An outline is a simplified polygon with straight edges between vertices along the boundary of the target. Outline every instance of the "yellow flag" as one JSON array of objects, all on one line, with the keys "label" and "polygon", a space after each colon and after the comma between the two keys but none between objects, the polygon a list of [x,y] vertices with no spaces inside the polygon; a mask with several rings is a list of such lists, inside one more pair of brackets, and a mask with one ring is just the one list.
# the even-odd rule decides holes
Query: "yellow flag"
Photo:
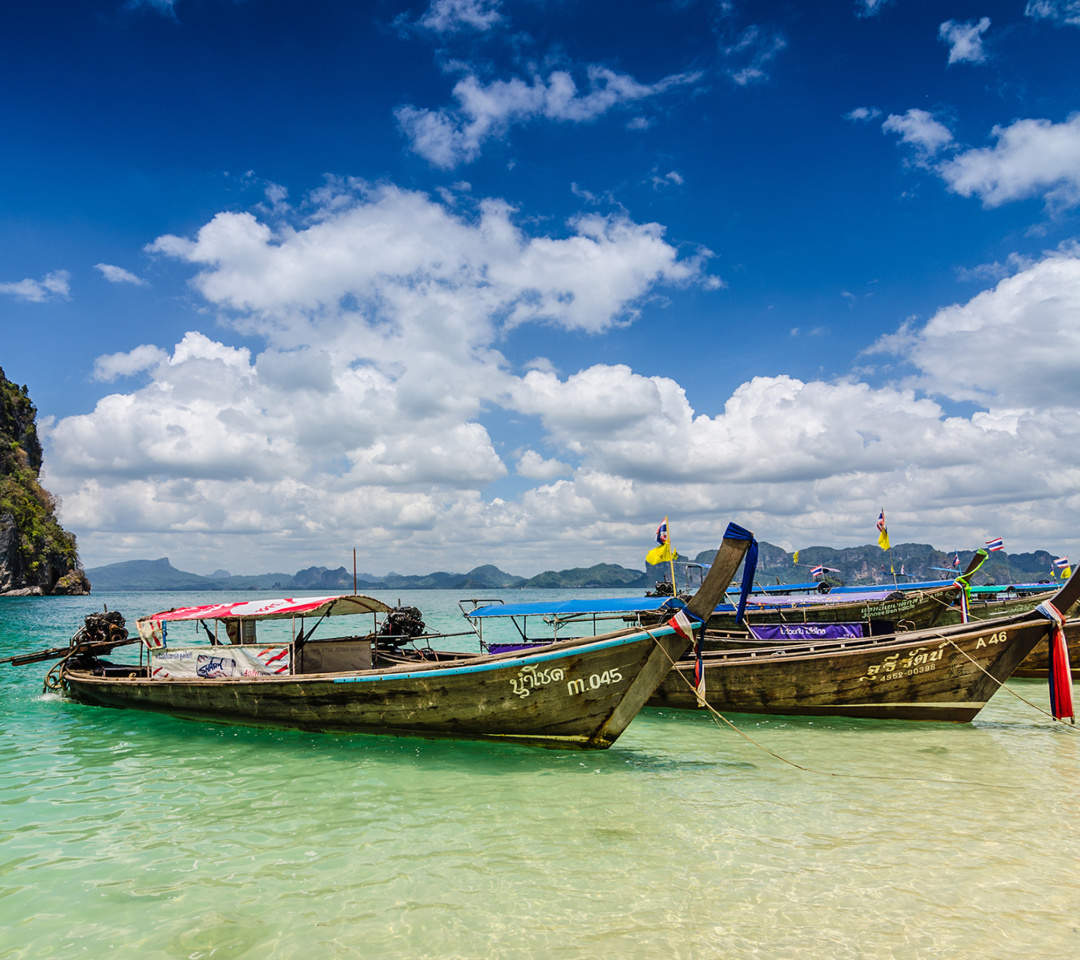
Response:
[{"label": "yellow flag", "polygon": [[674,560],[679,556],[669,541],[666,542],[650,550],[646,555],[646,561],[651,565],[656,565]]},{"label": "yellow flag", "polygon": [[793,564],[797,565],[798,564],[799,552],[801,551],[796,550],[793,555]]},{"label": "yellow flag", "polygon": [[879,532],[878,541],[880,548],[886,551],[890,550],[890,545],[884,512],[882,508],[876,525]]},{"label": "yellow flag", "polygon": [[1062,572],[1061,577],[1063,579],[1069,579],[1072,574],[1071,566],[1066,566]]}]

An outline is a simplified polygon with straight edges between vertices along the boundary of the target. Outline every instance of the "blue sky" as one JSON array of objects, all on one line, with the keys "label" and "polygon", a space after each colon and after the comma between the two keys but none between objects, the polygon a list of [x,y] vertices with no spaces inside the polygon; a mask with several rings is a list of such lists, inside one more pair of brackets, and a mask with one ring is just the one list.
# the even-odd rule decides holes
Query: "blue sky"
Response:
[{"label": "blue sky", "polygon": [[46,483],[58,495],[87,565],[166,555],[184,569],[244,573],[346,563],[355,545],[371,572],[460,569],[489,561],[518,574],[605,561],[640,566],[658,520],[669,514],[675,545],[687,554],[713,546],[730,518],[789,548],[874,542],[877,512],[884,506],[893,539],[969,550],[998,535],[1009,549],[1080,553],[1080,426],[1080,1],[1054,0],[972,3],[851,0],[804,5],[707,0],[445,0],[354,3],[282,0],[85,0],[18,5],[7,11],[0,55],[6,97],[0,103],[0,367],[32,391],[46,441]]}]

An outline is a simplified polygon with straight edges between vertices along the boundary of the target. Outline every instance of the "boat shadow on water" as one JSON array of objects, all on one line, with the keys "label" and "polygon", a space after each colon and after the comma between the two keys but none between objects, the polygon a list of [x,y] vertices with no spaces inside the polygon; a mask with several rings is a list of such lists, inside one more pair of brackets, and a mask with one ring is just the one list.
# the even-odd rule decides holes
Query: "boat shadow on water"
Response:
[{"label": "boat shadow on water", "polygon": [[158,765],[214,766],[227,757],[229,762],[273,766],[279,763],[291,764],[302,756],[333,765],[345,764],[370,771],[385,763],[396,768],[405,760],[423,768],[457,769],[472,776],[503,777],[517,773],[603,774],[624,772],[629,764],[634,769],[655,770],[710,767],[746,768],[753,764],[725,755],[721,744],[714,744],[718,752],[716,759],[687,758],[671,728],[697,720],[691,714],[666,719],[660,711],[649,710],[664,729],[657,730],[646,720],[646,736],[639,736],[635,725],[614,749],[602,751],[543,749],[520,743],[372,732],[327,733],[291,728],[220,722],[194,722],[160,713],[116,709],[78,703],[51,692],[37,696],[44,721],[49,722],[54,745],[84,765],[108,766],[116,762],[117,753],[145,752]]}]

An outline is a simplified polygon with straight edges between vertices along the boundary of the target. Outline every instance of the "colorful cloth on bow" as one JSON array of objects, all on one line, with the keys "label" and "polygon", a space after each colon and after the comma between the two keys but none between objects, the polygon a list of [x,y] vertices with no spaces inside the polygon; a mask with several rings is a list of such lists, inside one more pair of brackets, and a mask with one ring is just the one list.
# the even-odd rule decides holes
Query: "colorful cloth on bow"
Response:
[{"label": "colorful cloth on bow", "polygon": [[702,637],[704,631],[699,629],[703,626],[701,621],[689,614],[684,610],[679,610],[668,622],[678,636],[695,643],[695,658],[694,681],[695,692],[698,706],[706,706],[705,695],[706,691],[704,670],[702,656]]},{"label": "colorful cloth on bow", "polygon": [[1075,724],[1075,710],[1073,704],[1073,692],[1068,650],[1064,629],[1066,618],[1054,604],[1048,600],[1038,605],[1034,611],[1052,621],[1052,627],[1049,642],[1050,653],[1049,680],[1051,712],[1055,719],[1069,718]]}]

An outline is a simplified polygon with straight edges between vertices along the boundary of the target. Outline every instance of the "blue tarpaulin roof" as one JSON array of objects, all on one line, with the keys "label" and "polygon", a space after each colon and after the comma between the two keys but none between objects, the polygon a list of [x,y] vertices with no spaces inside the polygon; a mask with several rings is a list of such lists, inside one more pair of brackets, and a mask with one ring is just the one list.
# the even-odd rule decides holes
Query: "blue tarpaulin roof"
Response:
[{"label": "blue tarpaulin roof", "polygon": [[576,599],[557,602],[535,602],[511,604],[493,604],[468,612],[469,618],[520,616],[556,616],[560,617],[614,613],[656,612],[669,603],[673,610],[683,607],[682,601],[674,601],[669,597],[651,597],[640,596],[621,598]]},{"label": "blue tarpaulin roof", "polygon": [[[637,597],[577,599],[556,602],[533,602],[510,604],[492,604],[469,611],[468,616],[475,619],[494,617],[527,616],[563,617],[660,611],[667,605],[673,610],[684,606],[681,601],[673,602],[671,597]],[[797,605],[823,606],[840,602],[850,602],[883,600],[897,588],[887,585],[852,587],[833,587],[829,594],[772,595],[772,590],[789,590],[802,588],[810,584],[788,585],[772,589],[764,596],[760,593],[750,599],[750,609]],[[955,581],[948,580],[917,583],[899,584],[899,590],[924,589],[949,586]],[[735,608],[730,603],[716,606],[716,612],[732,612]],[[843,599],[838,594],[845,595]]]}]

